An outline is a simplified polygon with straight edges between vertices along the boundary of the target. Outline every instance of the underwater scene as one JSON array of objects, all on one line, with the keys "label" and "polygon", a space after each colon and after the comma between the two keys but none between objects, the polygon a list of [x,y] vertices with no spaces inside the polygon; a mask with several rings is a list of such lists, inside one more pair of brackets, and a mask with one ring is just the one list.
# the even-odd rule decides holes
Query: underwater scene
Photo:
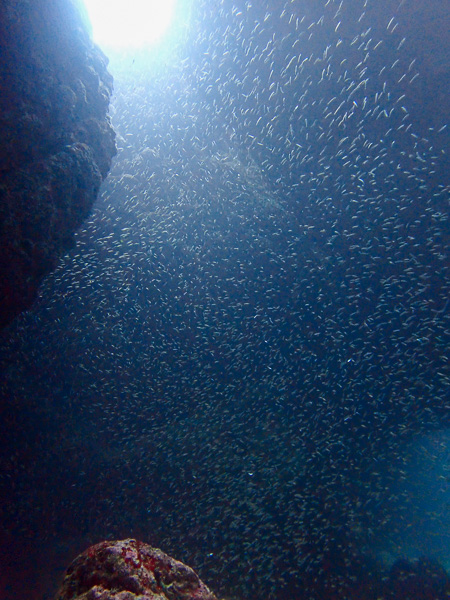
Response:
[{"label": "underwater scene", "polygon": [[76,243],[42,285],[38,302],[0,333],[1,448],[0,455],[0,599],[51,600],[71,559],[92,543],[132,537],[156,547],[191,566],[218,597],[230,600],[443,600],[450,597],[449,380],[449,114],[449,8],[447,2],[403,0],[183,0],[166,37],[152,50],[104,48],[115,83],[110,112],[119,150],[91,214],[76,235]]}]

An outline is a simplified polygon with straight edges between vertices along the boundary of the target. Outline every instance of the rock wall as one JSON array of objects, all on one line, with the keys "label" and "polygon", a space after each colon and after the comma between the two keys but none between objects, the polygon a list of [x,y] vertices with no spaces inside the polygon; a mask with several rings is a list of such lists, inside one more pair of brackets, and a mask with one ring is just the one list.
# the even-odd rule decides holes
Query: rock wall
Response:
[{"label": "rock wall", "polygon": [[88,23],[77,0],[3,0],[0,8],[0,151],[0,327],[7,325],[22,311],[30,307],[36,297],[40,282],[55,266],[59,256],[72,245],[74,233],[88,215],[97,196],[101,181],[107,174],[115,151],[115,135],[107,115],[112,88],[112,78],[107,70],[107,59],[91,40]]}]

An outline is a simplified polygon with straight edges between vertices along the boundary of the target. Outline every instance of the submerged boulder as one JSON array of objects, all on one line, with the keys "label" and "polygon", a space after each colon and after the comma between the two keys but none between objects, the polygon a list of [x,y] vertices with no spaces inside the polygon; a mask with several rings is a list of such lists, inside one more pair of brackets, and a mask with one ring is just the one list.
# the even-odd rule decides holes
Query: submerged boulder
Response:
[{"label": "submerged boulder", "polygon": [[203,583],[191,568],[167,555],[160,550],[133,539],[128,539],[120,541],[103,542],[89,548],[75,559],[68,569],[61,588],[56,596],[56,600],[204,600],[216,600],[215,596]]},{"label": "submerged boulder", "polygon": [[423,557],[418,560],[412,561],[404,559],[398,559],[392,566],[388,577],[386,581],[386,592],[382,600],[444,600],[450,598],[450,578],[444,567],[437,560],[430,558]]},{"label": "submerged boulder", "polygon": [[0,327],[7,325],[20,312],[30,307],[36,296],[40,282],[56,265],[58,259],[73,243],[73,235],[88,215],[97,196],[102,178],[106,177],[116,150],[114,133],[107,114],[112,90],[112,78],[107,69],[107,59],[91,39],[88,23],[77,0],[2,0],[0,8],[0,139]]}]

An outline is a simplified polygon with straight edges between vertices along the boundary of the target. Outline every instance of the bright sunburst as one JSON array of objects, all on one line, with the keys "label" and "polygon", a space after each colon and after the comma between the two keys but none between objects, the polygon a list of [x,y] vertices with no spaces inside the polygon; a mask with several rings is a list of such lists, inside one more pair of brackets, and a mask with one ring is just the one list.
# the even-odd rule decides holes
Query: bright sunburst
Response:
[{"label": "bright sunburst", "polygon": [[84,0],[92,24],[94,41],[103,47],[112,48],[136,48],[153,45],[160,40],[170,25],[174,12],[175,0]]}]

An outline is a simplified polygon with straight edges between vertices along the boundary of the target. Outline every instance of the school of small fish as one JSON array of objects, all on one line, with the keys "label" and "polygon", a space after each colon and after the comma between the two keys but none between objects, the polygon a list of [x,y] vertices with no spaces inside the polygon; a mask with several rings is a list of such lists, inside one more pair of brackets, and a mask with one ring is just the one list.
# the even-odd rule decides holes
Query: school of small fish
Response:
[{"label": "school of small fish", "polygon": [[[448,547],[448,513],[428,510],[418,502],[412,462],[429,460],[437,476],[429,493],[448,497],[448,470],[435,465],[449,456],[444,430],[449,424],[448,320],[448,125],[414,121],[411,108],[420,78],[410,40],[404,36],[395,12],[381,12],[375,0],[193,2],[183,37],[163,66],[146,68],[143,57],[111,57],[115,83],[112,117],[120,150],[91,217],[77,237],[77,246],[44,285],[40,305],[20,320],[1,351],[10,355],[5,388],[19,407],[28,399],[20,421],[17,455],[11,459],[11,472],[29,473],[13,478],[11,520],[27,525],[39,513],[49,531],[82,532],[94,540],[135,536],[190,564],[216,593],[239,599],[296,597],[295,589],[312,589],[322,581],[342,595],[358,579],[357,556],[371,551],[395,553],[409,534],[413,543],[425,521],[442,534],[441,548]],[[31,420],[40,424],[38,433],[26,434]]]}]

